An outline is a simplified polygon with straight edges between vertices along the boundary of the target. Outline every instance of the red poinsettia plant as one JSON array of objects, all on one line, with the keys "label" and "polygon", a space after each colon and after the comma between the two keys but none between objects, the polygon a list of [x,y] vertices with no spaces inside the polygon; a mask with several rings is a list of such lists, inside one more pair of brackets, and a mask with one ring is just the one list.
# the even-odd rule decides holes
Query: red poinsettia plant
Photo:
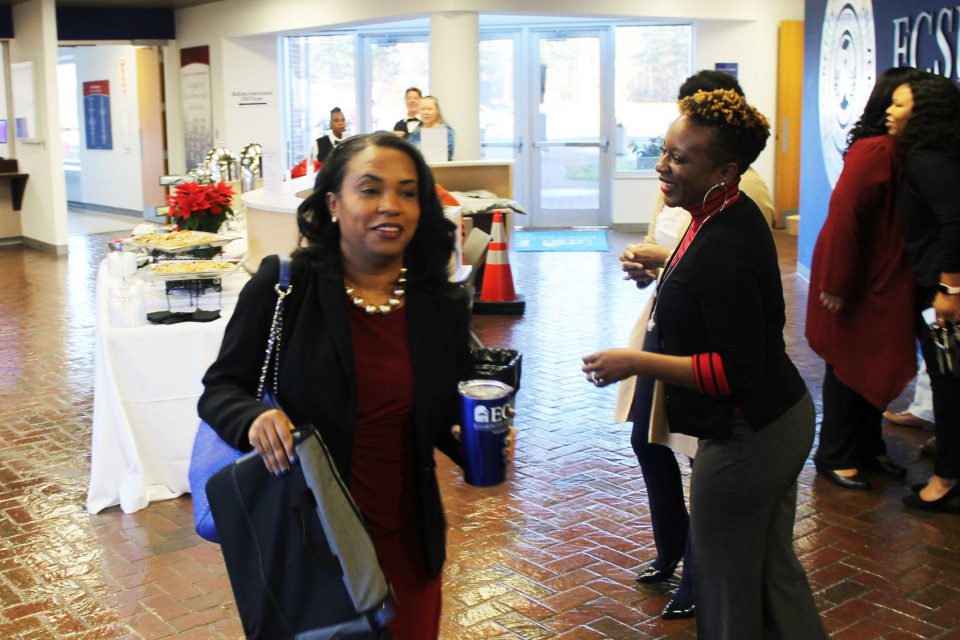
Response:
[{"label": "red poinsettia plant", "polygon": [[[291,178],[298,178],[306,175],[308,159],[304,159],[292,167],[290,172]],[[313,160],[312,163],[313,173],[317,173],[324,164],[318,160]]]},{"label": "red poinsettia plant", "polygon": [[174,194],[168,196],[169,214],[176,224],[179,230],[190,230],[216,232],[228,216],[232,215],[232,200],[234,192],[232,187],[222,182],[203,184],[195,182],[187,182],[176,185]]}]

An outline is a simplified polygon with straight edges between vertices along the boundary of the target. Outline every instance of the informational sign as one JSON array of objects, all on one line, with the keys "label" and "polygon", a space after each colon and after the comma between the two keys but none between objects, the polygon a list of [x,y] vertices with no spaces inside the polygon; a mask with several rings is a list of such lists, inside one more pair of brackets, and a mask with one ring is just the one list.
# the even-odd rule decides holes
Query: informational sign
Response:
[{"label": "informational sign", "polygon": [[180,50],[181,62],[180,76],[181,82],[182,106],[184,119],[186,164],[188,170],[201,166],[205,160],[207,154],[213,146],[213,134],[209,46],[197,46]]},{"label": "informational sign", "polygon": [[82,82],[84,118],[86,137],[86,148],[94,150],[109,150],[113,148],[111,122],[109,81],[105,80]]},{"label": "informational sign", "polygon": [[715,63],[715,70],[726,73],[730,75],[735,78],[738,78],[738,63],[723,62]]},{"label": "informational sign", "polygon": [[32,61],[10,63],[11,81],[13,93],[13,100],[15,127],[16,138],[26,141],[36,140],[38,136],[35,100],[34,95],[34,70]]},{"label": "informational sign", "polygon": [[438,126],[431,128],[420,126],[421,144],[421,152],[425,160],[429,163],[442,163],[448,161],[447,136],[447,128],[444,126]]}]

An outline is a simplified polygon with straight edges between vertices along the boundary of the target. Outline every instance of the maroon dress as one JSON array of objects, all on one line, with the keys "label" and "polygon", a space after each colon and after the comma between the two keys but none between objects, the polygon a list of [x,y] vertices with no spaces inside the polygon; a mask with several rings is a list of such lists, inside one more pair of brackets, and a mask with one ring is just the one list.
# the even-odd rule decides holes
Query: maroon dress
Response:
[{"label": "maroon dress", "polygon": [[[914,288],[912,271],[903,252],[904,241],[896,206],[896,199],[901,173],[901,161],[893,136],[882,135],[859,139],[848,149],[842,172],[831,196],[828,215],[818,236],[812,257],[805,332],[811,348],[833,367],[838,380],[882,411],[896,398],[916,373],[913,307]],[[845,305],[838,313],[830,313],[818,299],[822,290],[843,297]]]},{"label": "maroon dress", "polygon": [[438,637],[441,606],[441,577],[430,578],[425,570],[421,547],[415,479],[416,467],[413,448],[413,376],[405,308],[401,307],[386,315],[368,315],[358,308],[350,307],[350,325],[355,363],[357,390],[357,421],[353,448],[350,491],[365,519],[382,569],[393,590],[396,616],[388,628],[395,640],[424,640]]}]

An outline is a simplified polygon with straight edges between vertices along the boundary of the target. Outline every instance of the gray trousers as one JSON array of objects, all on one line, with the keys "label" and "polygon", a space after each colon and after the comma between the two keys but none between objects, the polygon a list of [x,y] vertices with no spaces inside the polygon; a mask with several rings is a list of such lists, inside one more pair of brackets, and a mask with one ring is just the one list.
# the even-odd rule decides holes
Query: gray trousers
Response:
[{"label": "gray trousers", "polygon": [[793,551],[793,535],[797,498],[797,478],[812,447],[815,428],[814,406],[808,394],[792,408],[760,431],[754,431],[742,417],[735,417],[729,438],[701,439],[691,481],[691,532],[696,575],[695,593],[698,638],[710,640],[815,640],[826,638],[804,570]]}]

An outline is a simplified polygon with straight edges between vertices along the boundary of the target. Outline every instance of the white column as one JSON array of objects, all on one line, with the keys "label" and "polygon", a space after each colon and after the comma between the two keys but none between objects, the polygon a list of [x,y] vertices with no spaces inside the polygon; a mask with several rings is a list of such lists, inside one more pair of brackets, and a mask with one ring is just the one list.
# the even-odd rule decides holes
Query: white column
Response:
[{"label": "white column", "polygon": [[[16,140],[15,154],[20,172],[29,174],[20,213],[22,234],[27,244],[59,253],[65,253],[67,249],[67,215],[65,178],[63,166],[58,101],[57,70],[57,31],[54,0],[28,0],[12,6],[13,19],[16,36],[10,43],[10,63],[33,62],[33,97],[36,122],[36,137],[30,141]],[[16,105],[18,88],[15,84],[12,88]],[[9,131],[14,132],[16,127],[11,126]]]},{"label": "white column", "polygon": [[431,92],[439,101],[444,118],[456,130],[456,147],[454,156],[455,160],[474,160],[480,158],[479,97],[479,39],[478,16],[477,12],[444,12],[431,14],[431,37],[430,41],[431,61]]}]

